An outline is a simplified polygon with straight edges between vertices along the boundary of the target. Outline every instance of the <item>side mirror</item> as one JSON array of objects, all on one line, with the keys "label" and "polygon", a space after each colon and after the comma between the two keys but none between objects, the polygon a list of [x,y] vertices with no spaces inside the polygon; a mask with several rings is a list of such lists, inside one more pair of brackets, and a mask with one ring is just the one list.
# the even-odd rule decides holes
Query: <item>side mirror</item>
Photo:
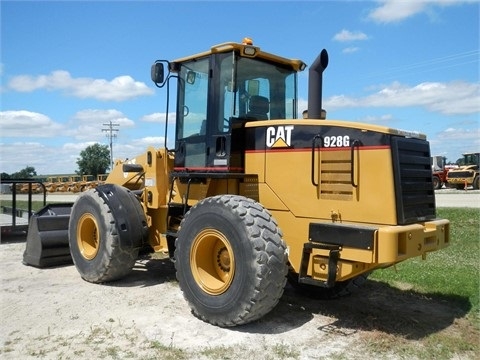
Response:
[{"label": "side mirror", "polygon": [[156,62],[152,65],[151,70],[151,80],[156,84],[163,84],[165,76],[164,75],[164,64],[160,62]]}]

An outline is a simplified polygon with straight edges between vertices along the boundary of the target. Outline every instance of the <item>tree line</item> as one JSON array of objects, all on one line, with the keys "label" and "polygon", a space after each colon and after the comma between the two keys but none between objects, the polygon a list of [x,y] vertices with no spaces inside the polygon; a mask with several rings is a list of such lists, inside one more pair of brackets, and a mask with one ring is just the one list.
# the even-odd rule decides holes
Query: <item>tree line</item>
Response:
[{"label": "tree line", "polygon": [[[92,175],[95,177],[100,174],[105,174],[110,164],[110,152],[108,146],[95,143],[82,150],[77,160],[78,170],[76,170],[76,174],[81,175]],[[37,172],[33,166],[26,166],[25,168],[17,172],[10,174],[3,172],[0,175],[1,180],[30,179],[37,177]]]}]

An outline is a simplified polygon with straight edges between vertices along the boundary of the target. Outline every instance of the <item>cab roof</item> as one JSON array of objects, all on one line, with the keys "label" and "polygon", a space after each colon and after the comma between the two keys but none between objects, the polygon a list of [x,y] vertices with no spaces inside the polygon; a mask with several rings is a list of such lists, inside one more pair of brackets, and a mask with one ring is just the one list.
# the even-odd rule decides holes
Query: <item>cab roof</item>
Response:
[{"label": "cab roof", "polygon": [[170,63],[176,64],[185,62],[208,56],[212,54],[229,52],[234,51],[238,53],[243,57],[256,58],[260,58],[275,63],[290,67],[296,71],[302,71],[306,68],[306,64],[302,61],[297,59],[290,59],[266,52],[262,51],[259,47],[254,46],[251,42],[242,43],[226,42],[211,47],[210,50],[174,60]]}]

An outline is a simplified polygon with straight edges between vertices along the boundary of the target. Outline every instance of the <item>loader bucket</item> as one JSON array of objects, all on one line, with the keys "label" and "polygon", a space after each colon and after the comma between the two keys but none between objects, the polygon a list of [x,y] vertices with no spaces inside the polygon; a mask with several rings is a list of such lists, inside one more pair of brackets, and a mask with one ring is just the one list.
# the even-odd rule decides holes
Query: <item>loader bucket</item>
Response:
[{"label": "loader bucket", "polygon": [[68,235],[68,230],[70,214],[73,203],[64,203],[62,204],[48,204],[36,213],[30,219],[26,244],[26,249],[23,256],[23,264],[42,268],[73,263],[70,253]]}]

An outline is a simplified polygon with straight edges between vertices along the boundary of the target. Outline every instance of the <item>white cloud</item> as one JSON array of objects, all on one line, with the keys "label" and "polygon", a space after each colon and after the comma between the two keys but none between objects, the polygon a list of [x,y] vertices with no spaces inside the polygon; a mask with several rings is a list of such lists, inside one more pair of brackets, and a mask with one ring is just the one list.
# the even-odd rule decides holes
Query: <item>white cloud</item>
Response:
[{"label": "white cloud", "polygon": [[405,107],[420,106],[425,108],[430,111],[445,114],[471,114],[480,112],[480,83],[452,82],[448,83],[430,82],[422,83],[415,86],[411,87],[395,82],[387,86],[383,87],[375,93],[364,97],[355,98],[343,95],[332,96],[324,101],[324,107],[330,110],[345,108],[362,107]]},{"label": "white cloud", "polygon": [[33,166],[38,175],[74,173],[77,167],[76,160],[79,152],[72,152],[65,149],[52,146],[48,146],[37,142],[17,142],[6,144],[0,144],[0,171],[5,172],[10,174],[19,171],[27,166]]},{"label": "white cloud", "polygon": [[132,77],[126,75],[117,77],[109,81],[104,79],[80,78],[72,78],[69,72],[62,70],[52,71],[49,75],[30,76],[28,75],[22,75],[13,77],[8,84],[9,88],[15,91],[22,92],[30,92],[41,89],[52,91],[60,90],[69,95],[81,98],[92,98],[103,101],[124,101],[141,96],[150,95],[154,93],[152,89],[142,82],[135,81]]},{"label": "white cloud", "polygon": [[[131,140],[128,144],[120,144],[114,145],[113,153],[115,159],[131,159],[137,156],[143,154],[150,145],[158,149],[164,147],[165,138],[162,136],[154,137],[156,136],[149,136],[145,137]],[[173,140],[172,143],[167,147],[173,147]]]},{"label": "white cloud", "polygon": [[344,29],[338,33],[334,35],[333,40],[341,42],[357,41],[366,40],[368,39],[368,36],[364,33],[359,31],[353,32]]},{"label": "white cloud", "polygon": [[379,23],[391,23],[398,22],[420,13],[430,11],[433,6],[446,6],[457,5],[463,3],[471,3],[478,2],[478,0],[426,0],[418,1],[410,0],[412,1],[398,0],[379,0],[380,5],[369,13],[368,18]]},{"label": "white cloud", "polygon": [[438,135],[439,139],[444,140],[457,140],[462,142],[462,147],[466,143],[470,142],[470,140],[477,144],[477,148],[480,143],[480,128],[477,128],[472,131],[471,129],[459,128],[453,128],[451,127],[446,129]]},{"label": "white cloud", "polygon": [[[156,112],[158,113],[154,113],[146,115],[140,118],[141,121],[150,122],[161,123],[165,123],[166,115],[166,113],[160,113]],[[176,114],[173,112],[169,114],[169,123],[174,123],[175,121]]]},{"label": "white cloud", "polygon": [[347,47],[342,50],[343,53],[348,54],[353,53],[358,51],[360,49],[357,47]]},{"label": "white cloud", "polygon": [[92,109],[87,109],[76,113],[68,125],[56,123],[44,114],[33,112],[26,110],[6,111],[0,112],[0,127],[2,137],[20,137],[45,138],[63,136],[71,136],[78,140],[85,141],[89,140],[94,141],[103,140],[107,134],[103,129],[109,129],[110,120],[115,125],[111,127],[120,131],[124,128],[130,128],[135,126],[134,121],[128,118],[120,111],[113,109],[102,110]]},{"label": "white cloud", "polygon": [[[449,161],[455,161],[462,156],[460,154],[471,152],[478,152],[480,145],[480,130],[478,123],[474,124],[470,123],[471,124],[464,124],[463,128],[461,124],[455,127],[451,127],[444,130],[437,134],[435,139],[430,139],[431,153],[434,155],[443,155],[447,157]],[[448,143],[448,147],[444,146]]]},{"label": "white cloud", "polygon": [[[0,143],[0,172],[5,172],[9,174],[19,171],[27,166],[33,166],[38,175],[63,174],[74,174],[78,167],[76,163],[82,150],[99,141],[91,140],[86,140],[77,142],[68,142],[58,146],[53,146],[36,142],[30,142]],[[113,145],[113,151],[114,159],[121,159],[132,158],[145,153],[147,147],[152,146],[156,148],[164,148],[164,136],[148,136],[142,138],[134,139],[126,144],[118,142]],[[168,147],[173,149],[173,138],[171,138]]]},{"label": "white cloud", "polygon": [[150,136],[139,139],[133,141],[132,144],[136,146],[141,146],[145,147],[152,146],[156,147],[163,146],[164,141],[164,137],[162,136]]},{"label": "white cloud", "polygon": [[427,2],[423,1],[409,1],[389,0],[381,1],[382,5],[381,5],[369,13],[369,18],[377,22],[384,23],[394,22],[398,22],[416,14],[424,10],[427,6]]},{"label": "white cloud", "polygon": [[123,128],[135,127],[134,121],[128,118],[120,111],[113,109],[109,109],[105,110],[101,109],[88,109],[77,112],[74,116],[71,125],[72,130],[68,134],[76,139],[83,141],[96,141],[103,140],[109,135],[110,127],[110,121],[112,124],[112,134],[115,138]]},{"label": "white cloud", "polygon": [[0,126],[2,137],[44,137],[42,138],[58,136],[65,128],[64,126],[55,122],[45,115],[40,113],[23,110],[15,110],[11,111],[4,111],[0,112]]},{"label": "white cloud", "polygon": [[134,126],[134,121],[129,119],[121,112],[117,110],[113,109],[87,109],[78,112],[74,115],[74,119],[79,121],[83,123],[90,123],[99,124],[108,123],[112,120],[112,123],[116,123],[123,127],[130,127]]},{"label": "white cloud", "polygon": [[369,123],[384,124],[388,124],[395,120],[393,116],[390,114],[383,114],[385,115],[375,116],[367,116],[363,118],[358,119],[359,122]]},{"label": "white cloud", "polygon": [[[60,125],[54,122],[45,115],[24,110],[0,112],[0,125],[1,137],[6,140],[0,144],[0,172],[13,173],[29,166],[33,166],[39,175],[58,174],[74,174],[78,167],[76,163],[81,151],[95,143],[107,144],[106,132],[102,132],[102,128],[108,128],[102,124],[111,122],[119,124],[118,141],[113,142],[113,154],[115,159],[132,158],[145,152],[148,146],[153,146],[157,148],[164,148],[165,138],[161,136],[147,136],[142,138],[130,139],[126,142],[121,139],[128,135],[122,134],[122,130],[133,127],[135,123],[121,112],[115,109],[88,109],[77,112],[66,125]],[[50,140],[46,143],[24,141],[29,137],[50,137],[69,136],[69,141],[57,146]],[[169,140],[168,147],[173,148],[173,134],[174,126],[169,128]],[[7,137],[15,137],[21,141],[7,143]],[[151,133],[163,134],[163,126],[158,130]]]},{"label": "white cloud", "polygon": [[97,142],[93,141],[86,141],[86,142],[66,143],[62,145],[62,149],[68,152],[72,152],[72,151],[80,153],[83,150],[89,146],[93,145]]}]

